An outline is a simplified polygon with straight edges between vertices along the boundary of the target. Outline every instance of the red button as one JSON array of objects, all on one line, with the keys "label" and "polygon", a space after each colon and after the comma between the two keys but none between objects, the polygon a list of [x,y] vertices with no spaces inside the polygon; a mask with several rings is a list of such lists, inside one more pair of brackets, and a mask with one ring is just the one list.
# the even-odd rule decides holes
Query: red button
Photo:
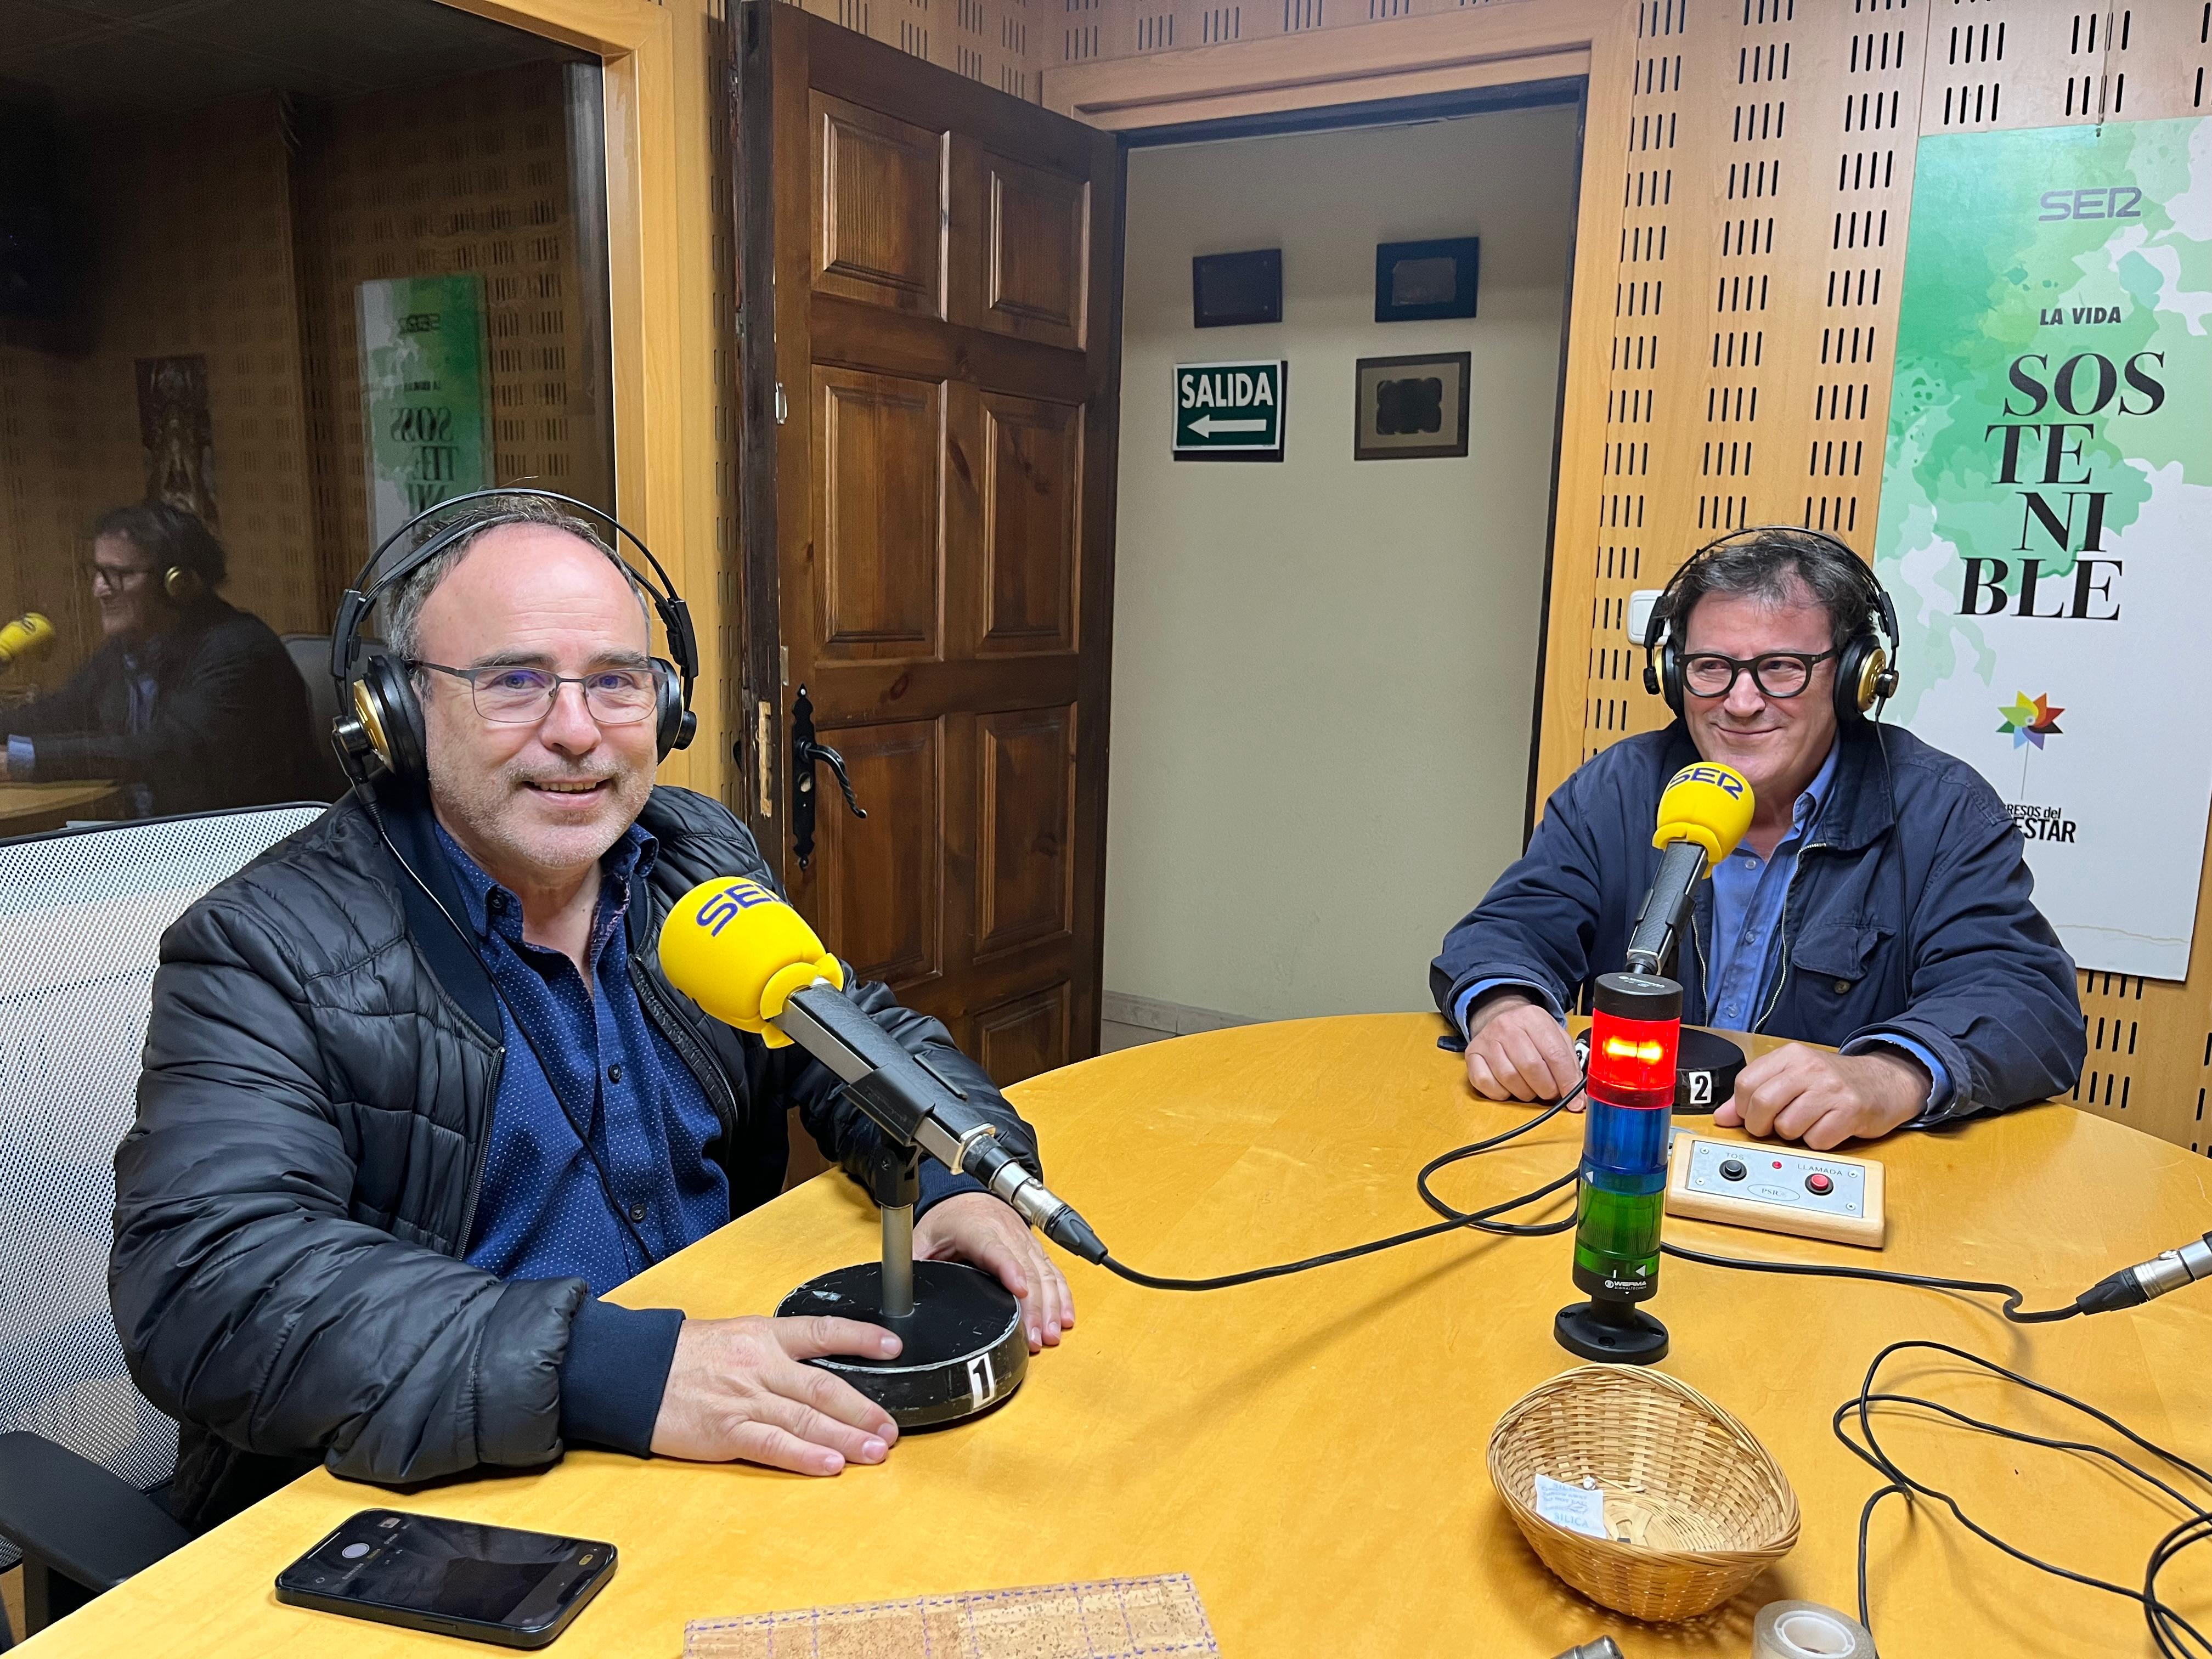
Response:
[{"label": "red button", "polygon": [[1805,1185],[1808,1190],[1815,1195],[1827,1195],[1832,1189],[1833,1184],[1830,1176],[1815,1170],[1806,1177]]}]

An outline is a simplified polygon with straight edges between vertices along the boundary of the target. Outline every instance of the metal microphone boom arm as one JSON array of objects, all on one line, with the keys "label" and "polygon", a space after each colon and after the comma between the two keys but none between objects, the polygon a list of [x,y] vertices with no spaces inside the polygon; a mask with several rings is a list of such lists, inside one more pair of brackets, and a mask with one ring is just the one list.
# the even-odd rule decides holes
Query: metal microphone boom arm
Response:
[{"label": "metal microphone boom arm", "polygon": [[884,1133],[902,1146],[916,1146],[953,1172],[969,1175],[1054,1241],[1087,1261],[1098,1262],[1108,1251],[1081,1217],[998,1141],[996,1127],[970,1104],[961,1090],[902,1047],[826,979],[791,995],[775,1024],[847,1083],[855,1101]]}]

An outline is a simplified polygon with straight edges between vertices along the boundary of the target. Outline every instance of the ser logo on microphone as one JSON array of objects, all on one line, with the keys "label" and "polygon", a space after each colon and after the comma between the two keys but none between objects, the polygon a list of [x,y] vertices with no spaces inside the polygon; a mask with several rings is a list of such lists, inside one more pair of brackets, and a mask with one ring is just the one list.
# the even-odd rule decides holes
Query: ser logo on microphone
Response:
[{"label": "ser logo on microphone", "polygon": [[724,927],[745,910],[763,904],[775,904],[782,902],[773,893],[750,880],[738,878],[698,910],[696,918],[696,925],[719,938]]},{"label": "ser logo on microphone", "polygon": [[1669,787],[1686,783],[1702,783],[1718,787],[1733,799],[1741,798],[1747,786],[1746,781],[1731,769],[1707,763],[1698,763],[1681,769],[1672,780]]}]

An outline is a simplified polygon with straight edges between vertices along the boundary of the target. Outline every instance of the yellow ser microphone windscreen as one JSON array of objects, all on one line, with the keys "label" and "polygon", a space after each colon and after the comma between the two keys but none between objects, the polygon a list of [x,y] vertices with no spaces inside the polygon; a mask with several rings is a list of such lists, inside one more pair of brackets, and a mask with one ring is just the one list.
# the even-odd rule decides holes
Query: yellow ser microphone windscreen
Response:
[{"label": "yellow ser microphone windscreen", "polygon": [[782,1012],[791,994],[823,979],[842,988],[843,967],[797,911],[762,884],[744,878],[720,877],[702,883],[679,899],[665,920],[659,941],[661,966],[670,981],[714,1018],[760,1036],[771,1048],[787,1046],[792,1040],[771,1023]]},{"label": "yellow ser microphone windscreen", "polygon": [[1700,761],[1678,771],[1661,796],[1653,845],[1662,848],[1680,842],[1691,842],[1705,850],[1706,873],[1733,850],[1747,830],[1756,804],[1752,787],[1741,775],[1726,765]]},{"label": "yellow ser microphone windscreen", "polygon": [[56,630],[50,619],[41,613],[32,612],[0,628],[0,669],[12,666],[18,662],[35,659],[51,651],[56,641]]}]

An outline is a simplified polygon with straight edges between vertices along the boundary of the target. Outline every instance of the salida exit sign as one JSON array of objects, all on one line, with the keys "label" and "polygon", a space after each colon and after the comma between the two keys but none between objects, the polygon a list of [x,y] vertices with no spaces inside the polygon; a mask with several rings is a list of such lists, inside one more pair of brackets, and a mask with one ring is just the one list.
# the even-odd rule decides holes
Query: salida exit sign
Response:
[{"label": "salida exit sign", "polygon": [[1176,460],[1219,459],[1282,461],[1287,363],[1280,359],[1176,365],[1174,373],[1175,410],[1173,454]]}]

